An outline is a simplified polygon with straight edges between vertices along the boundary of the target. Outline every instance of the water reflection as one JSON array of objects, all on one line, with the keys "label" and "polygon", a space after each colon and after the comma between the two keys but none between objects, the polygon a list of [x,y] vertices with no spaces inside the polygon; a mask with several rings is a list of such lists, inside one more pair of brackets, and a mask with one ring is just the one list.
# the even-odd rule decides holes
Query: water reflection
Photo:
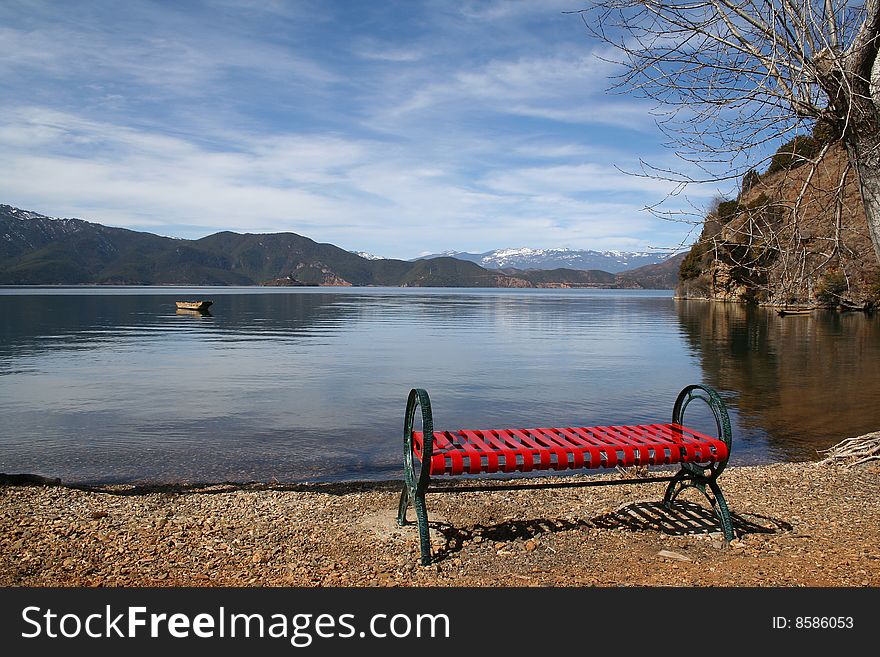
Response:
[{"label": "water reflection", "polygon": [[738,422],[743,442],[765,442],[772,457],[791,459],[811,459],[817,457],[817,450],[825,449],[843,438],[877,430],[880,425],[880,377],[876,368],[880,360],[880,318],[857,313],[817,311],[807,315],[780,316],[770,309],[707,302],[679,301],[676,305],[684,336],[700,363],[709,384],[731,393],[738,413]]},{"label": "water reflection", "polygon": [[[574,290],[246,290],[176,291],[155,288],[117,291],[83,289],[0,294],[0,471],[37,473],[73,481],[195,481],[383,479],[400,477],[401,417],[408,389],[417,385],[430,391],[438,427],[448,428],[602,424],[668,419],[676,392],[689,383],[705,382],[721,390],[731,406],[735,438],[733,462],[812,457],[815,448],[877,427],[880,385],[871,368],[878,358],[880,327],[872,317],[832,315],[780,317],[758,309],[673,301],[668,293]],[[193,296],[215,299],[209,315],[179,315],[174,300]]]},{"label": "water reflection", "polygon": [[198,309],[176,308],[176,314],[179,315],[199,317],[213,317],[212,313],[207,309]]},{"label": "water reflection", "polygon": [[[150,340],[179,338],[188,334],[216,340],[235,340],[248,335],[261,334],[265,337],[286,339],[310,335],[316,325],[322,332],[341,327],[357,309],[336,294],[266,295],[256,294],[237,294],[223,296],[221,313],[176,309],[175,296],[165,295],[4,295],[0,294],[0,361],[11,356],[34,355],[51,350],[100,348],[126,340]],[[185,321],[191,318],[206,320],[202,323]]]}]

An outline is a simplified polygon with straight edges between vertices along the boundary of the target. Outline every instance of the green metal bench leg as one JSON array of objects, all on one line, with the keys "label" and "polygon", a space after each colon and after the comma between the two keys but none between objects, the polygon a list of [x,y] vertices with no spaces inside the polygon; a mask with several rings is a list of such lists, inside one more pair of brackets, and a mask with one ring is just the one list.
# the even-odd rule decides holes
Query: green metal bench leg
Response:
[{"label": "green metal bench leg", "polygon": [[432,559],[427,511],[425,501],[424,494],[419,495],[418,492],[413,500],[413,504],[416,514],[419,532],[420,544],[421,566],[431,565]]},{"label": "green metal bench leg", "polygon": [[407,486],[404,483],[402,490],[399,505],[397,520],[397,524],[402,527],[408,524],[406,517],[410,499]]},{"label": "green metal bench leg", "polygon": [[[398,518],[398,525],[407,525],[406,512],[411,502],[414,508],[419,532],[421,561],[421,565],[430,565],[432,558],[425,496],[430,480],[430,466],[433,449],[433,422],[430,402],[427,392],[422,389],[412,389],[409,395],[404,423],[404,482],[399,505]],[[412,435],[416,409],[421,408],[423,438],[422,443],[421,466],[416,474],[413,439]]]},{"label": "green metal bench leg", "polygon": [[[679,494],[687,488],[694,488],[701,492],[709,502],[720,523],[725,540],[729,542],[735,539],[731,516],[725,499],[717,482],[714,478],[708,478],[695,476],[683,467],[668,484],[662,504],[667,509],[671,509],[674,501]],[[708,485],[709,491],[705,490]]]},{"label": "green metal bench leg", "polygon": [[711,479],[709,486],[715,499],[713,506],[722,526],[725,540],[728,543],[734,539],[734,534],[731,516],[725,499],[717,482]]},{"label": "green metal bench leg", "polygon": [[680,469],[669,483],[665,492],[662,504],[666,509],[670,509],[673,502],[678,493],[685,487],[681,485],[683,480],[687,477],[688,473],[685,469]]},{"label": "green metal bench leg", "polygon": [[420,544],[421,565],[430,565],[432,558],[428,523],[427,510],[425,502],[424,493],[420,494],[417,490],[411,494],[408,488],[404,485],[401,495],[398,514],[397,523],[400,527],[409,524],[406,515],[411,500],[414,508],[419,532]]},{"label": "green metal bench leg", "polygon": [[675,499],[685,488],[692,487],[697,489],[707,498],[719,520],[726,541],[730,542],[734,537],[732,521],[728,507],[717,480],[727,463],[732,443],[732,434],[729,417],[724,403],[715,390],[702,385],[691,385],[683,389],[675,402],[672,419],[674,424],[685,425],[684,414],[689,404],[696,399],[706,403],[713,413],[719,438],[725,442],[728,450],[728,457],[720,461],[703,465],[682,461],[681,468],[667,487],[663,502],[664,507],[669,509]]}]

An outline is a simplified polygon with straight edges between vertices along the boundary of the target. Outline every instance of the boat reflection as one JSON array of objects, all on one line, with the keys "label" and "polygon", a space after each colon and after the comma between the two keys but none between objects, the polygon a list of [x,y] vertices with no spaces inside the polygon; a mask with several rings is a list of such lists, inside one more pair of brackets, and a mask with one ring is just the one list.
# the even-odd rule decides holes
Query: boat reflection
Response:
[{"label": "boat reflection", "polygon": [[213,317],[212,313],[208,309],[200,310],[193,309],[177,308],[175,313],[178,315],[194,316],[203,317]]}]

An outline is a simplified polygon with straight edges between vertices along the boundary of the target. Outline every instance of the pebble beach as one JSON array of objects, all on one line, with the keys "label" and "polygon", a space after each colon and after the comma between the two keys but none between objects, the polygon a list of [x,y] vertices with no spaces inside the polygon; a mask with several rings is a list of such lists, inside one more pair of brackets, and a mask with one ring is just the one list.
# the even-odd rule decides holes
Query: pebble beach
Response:
[{"label": "pebble beach", "polygon": [[[733,515],[737,539],[726,545],[704,500],[692,490],[671,512],[661,508],[664,483],[497,491],[466,491],[428,494],[427,501],[435,561],[429,566],[419,566],[418,538],[414,523],[400,528],[396,522],[400,482],[357,482],[334,484],[226,484],[149,487],[118,486],[85,488],[14,483],[0,484],[0,584],[11,587],[269,587],[314,587],[695,586],[874,587],[880,585],[880,465],[875,461],[856,466],[798,463],[729,467],[719,479]],[[564,481],[622,477],[617,472],[568,478]]]}]

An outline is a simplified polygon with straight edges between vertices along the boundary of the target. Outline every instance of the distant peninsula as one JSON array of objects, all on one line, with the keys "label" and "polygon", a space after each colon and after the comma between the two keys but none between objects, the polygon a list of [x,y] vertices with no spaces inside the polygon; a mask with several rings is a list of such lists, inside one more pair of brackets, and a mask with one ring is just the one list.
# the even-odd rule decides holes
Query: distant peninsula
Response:
[{"label": "distant peninsula", "polygon": [[54,218],[0,203],[0,285],[95,285],[292,286],[394,286],[403,287],[596,288],[673,289],[684,253],[660,263],[614,274],[600,270],[556,269],[546,270],[486,269],[473,262],[448,256],[408,261],[389,259],[369,259],[331,244],[320,243],[294,233],[246,234],[224,231],[196,240],[178,239],[103,225],[74,218]]}]

